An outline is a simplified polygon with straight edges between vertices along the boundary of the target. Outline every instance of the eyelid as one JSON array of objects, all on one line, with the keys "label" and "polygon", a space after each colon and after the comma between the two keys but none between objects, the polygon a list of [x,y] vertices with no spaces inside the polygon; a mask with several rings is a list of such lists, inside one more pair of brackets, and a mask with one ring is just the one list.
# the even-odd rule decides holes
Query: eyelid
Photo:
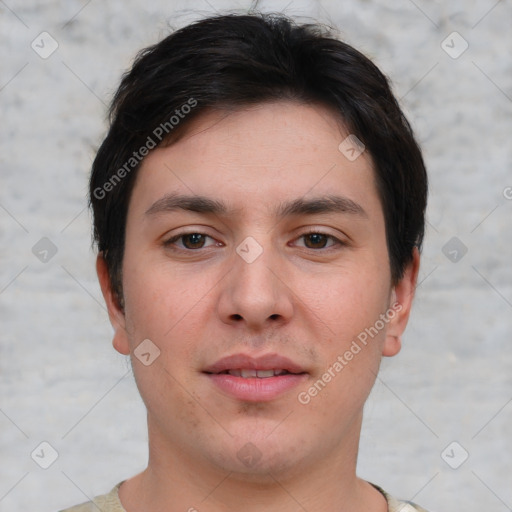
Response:
[{"label": "eyelid", "polygon": [[[224,246],[225,244],[217,239],[217,238],[205,232],[205,229],[184,228],[183,230],[170,236],[166,235],[162,243],[164,247],[174,246],[177,250],[188,251],[186,252],[199,251],[214,246]],[[314,249],[303,247],[304,249],[318,252],[319,251],[326,251],[335,247],[348,246],[349,242],[343,238],[347,235],[341,237],[333,234],[326,229],[308,226],[305,230],[296,235],[291,242],[291,243],[295,244],[296,241],[308,235],[317,234],[325,236],[335,243],[324,248]],[[192,234],[198,234],[210,239],[214,242],[204,247],[197,249],[189,249],[177,246],[175,243],[183,237]]]},{"label": "eyelid", "polygon": [[[214,246],[224,245],[224,244],[211,235],[210,235],[199,229],[188,229],[169,236],[168,234],[163,240],[161,244],[165,247],[169,247],[174,246],[175,249],[184,251],[195,252]],[[176,242],[180,240],[181,238],[193,234],[198,234],[203,236],[214,241],[215,243],[196,249],[190,249],[183,247],[176,246]]]},{"label": "eyelid", "polygon": [[[212,238],[216,239],[218,235],[218,232],[207,225],[197,224],[190,225],[186,224],[187,225],[177,226],[172,229],[170,229],[166,232],[159,238],[166,239],[193,234],[200,234]],[[216,234],[212,234],[213,231]]]},{"label": "eyelid", "polygon": [[347,246],[349,243],[341,237],[333,234],[322,228],[309,227],[304,231],[302,232],[291,241],[294,242],[308,235],[317,234],[325,236],[334,242],[333,244],[327,247],[318,249],[312,249],[305,247],[302,248],[318,252],[324,250],[322,251],[326,251],[335,247]]}]

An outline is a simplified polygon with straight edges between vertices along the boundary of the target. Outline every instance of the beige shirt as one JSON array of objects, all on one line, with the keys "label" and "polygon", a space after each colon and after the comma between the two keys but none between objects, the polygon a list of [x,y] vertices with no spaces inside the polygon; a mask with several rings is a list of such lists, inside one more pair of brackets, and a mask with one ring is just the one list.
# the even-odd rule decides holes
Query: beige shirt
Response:
[{"label": "beige shirt", "polygon": [[[122,482],[113,488],[110,493],[94,498],[93,502],[89,501],[89,502],[66,509],[60,512],[126,512],[121,503],[118,494],[118,490]],[[385,497],[388,503],[388,512],[427,512],[426,510],[413,503],[399,500],[391,496],[377,486],[374,485]]]}]

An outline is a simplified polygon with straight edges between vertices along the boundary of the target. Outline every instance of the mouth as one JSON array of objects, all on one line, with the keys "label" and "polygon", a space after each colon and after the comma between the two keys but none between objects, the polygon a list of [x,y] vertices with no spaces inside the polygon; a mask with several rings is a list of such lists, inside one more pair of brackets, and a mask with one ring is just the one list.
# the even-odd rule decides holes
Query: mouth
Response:
[{"label": "mouth", "polygon": [[217,373],[220,374],[228,374],[233,376],[245,378],[245,379],[252,378],[259,378],[263,379],[278,376],[290,374],[295,374],[284,369],[272,369],[268,370],[248,369],[231,369]]},{"label": "mouth", "polygon": [[240,377],[247,378],[266,378],[286,374],[297,374],[306,373],[305,369],[299,364],[286,357],[277,354],[269,353],[264,355],[256,357],[246,354],[236,354],[224,357],[204,369],[204,373],[217,374],[229,374]]},{"label": "mouth", "polygon": [[307,378],[308,372],[298,364],[285,357],[274,354],[268,354],[257,358],[242,354],[239,354],[223,358],[206,368],[203,372],[218,390],[232,398],[245,401],[256,402],[262,402],[274,400],[301,383]]}]

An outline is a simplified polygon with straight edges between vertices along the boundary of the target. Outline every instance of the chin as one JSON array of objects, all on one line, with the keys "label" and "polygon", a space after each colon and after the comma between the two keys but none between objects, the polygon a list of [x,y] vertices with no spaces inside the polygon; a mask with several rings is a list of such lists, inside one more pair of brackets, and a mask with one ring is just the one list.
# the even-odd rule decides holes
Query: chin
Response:
[{"label": "chin", "polygon": [[234,436],[230,441],[229,445],[218,451],[211,459],[213,463],[227,472],[232,473],[231,477],[245,482],[251,482],[255,484],[262,484],[275,483],[275,479],[284,480],[292,476],[299,467],[304,472],[303,463],[309,458],[305,443],[301,440],[291,441],[290,431],[283,431],[280,436],[275,432],[270,435],[262,434],[251,436],[246,433],[242,436]]},{"label": "chin", "polygon": [[251,464],[247,464],[242,462],[238,459],[237,454],[229,460],[224,461],[223,470],[230,472],[230,478],[241,482],[252,483],[255,485],[262,485],[275,484],[276,480],[283,481],[291,478],[295,472],[298,465],[300,466],[300,460],[291,459],[288,454],[270,455],[263,454],[257,463]]}]

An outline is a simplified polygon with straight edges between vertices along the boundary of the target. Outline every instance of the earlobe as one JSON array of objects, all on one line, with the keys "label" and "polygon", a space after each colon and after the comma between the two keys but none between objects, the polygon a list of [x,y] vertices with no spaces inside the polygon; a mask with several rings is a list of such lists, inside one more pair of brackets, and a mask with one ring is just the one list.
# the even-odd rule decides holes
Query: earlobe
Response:
[{"label": "earlobe", "polygon": [[130,349],[127,337],[124,313],[120,307],[112,289],[107,264],[102,253],[99,253],[96,262],[96,269],[101,289],[107,308],[110,321],[114,331],[113,341],[112,342],[115,349],[122,354],[127,355],[130,353]]},{"label": "earlobe", "polygon": [[126,334],[125,328],[115,328],[114,336],[113,337],[112,344],[116,351],[124,355],[130,355],[130,349]]},{"label": "earlobe", "polygon": [[414,247],[412,260],[404,271],[404,275],[400,280],[393,288],[390,297],[389,312],[393,311],[393,317],[389,316],[390,318],[382,351],[382,355],[389,357],[397,355],[401,348],[401,337],[406,327],[411,311],[417,283],[417,279],[419,270],[420,258],[419,250]]},{"label": "earlobe", "polygon": [[400,352],[401,348],[401,340],[400,336],[394,336],[387,333],[384,345],[382,355],[386,357],[390,357],[394,356]]}]

